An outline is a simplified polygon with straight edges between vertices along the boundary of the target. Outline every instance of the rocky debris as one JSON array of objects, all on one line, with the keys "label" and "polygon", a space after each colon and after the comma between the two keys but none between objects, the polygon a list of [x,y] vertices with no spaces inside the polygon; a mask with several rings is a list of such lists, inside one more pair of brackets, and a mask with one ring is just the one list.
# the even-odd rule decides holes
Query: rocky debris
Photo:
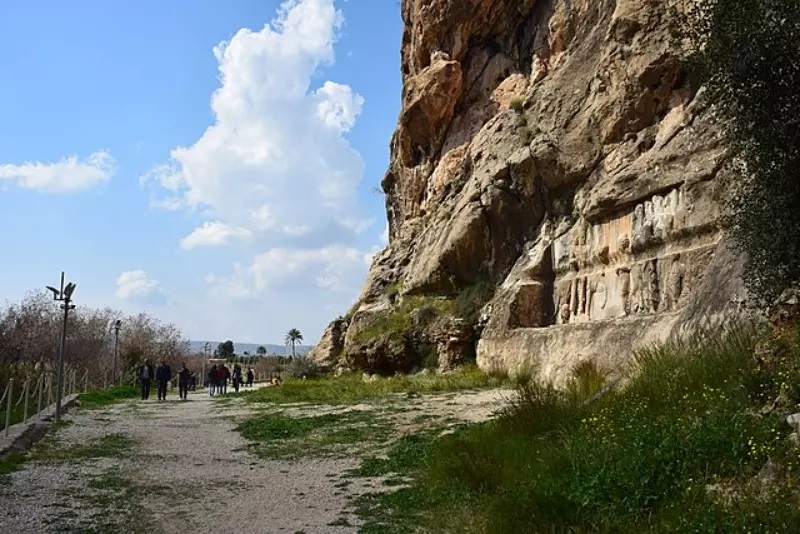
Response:
[{"label": "rocky debris", "polygon": [[770,322],[775,326],[780,328],[796,324],[800,318],[800,288],[787,288],[780,296],[771,307],[769,314]]}]

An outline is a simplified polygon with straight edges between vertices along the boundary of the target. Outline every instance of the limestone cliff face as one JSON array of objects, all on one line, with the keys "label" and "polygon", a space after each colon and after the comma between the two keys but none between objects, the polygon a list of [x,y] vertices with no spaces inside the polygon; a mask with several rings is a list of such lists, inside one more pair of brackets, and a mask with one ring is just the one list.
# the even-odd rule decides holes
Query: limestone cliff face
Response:
[{"label": "limestone cliff face", "polygon": [[384,371],[416,364],[405,356],[414,340],[364,339],[375,318],[423,297],[447,300],[481,283],[497,288],[477,325],[459,324],[454,335],[447,334],[447,322],[434,322],[440,331],[421,336],[440,348],[442,367],[472,342],[480,367],[505,370],[534,369],[544,378],[561,381],[577,363],[590,359],[609,369],[618,368],[638,345],[662,339],[702,318],[726,313],[739,294],[736,257],[723,246],[717,224],[724,151],[713,128],[703,98],[690,90],[680,67],[680,53],[670,35],[667,2],[643,0],[403,0],[405,28],[402,45],[403,105],[397,129],[391,141],[392,161],[383,181],[390,231],[390,246],[377,256],[350,321],[335,323],[312,356],[323,361],[342,356],[351,364]]}]

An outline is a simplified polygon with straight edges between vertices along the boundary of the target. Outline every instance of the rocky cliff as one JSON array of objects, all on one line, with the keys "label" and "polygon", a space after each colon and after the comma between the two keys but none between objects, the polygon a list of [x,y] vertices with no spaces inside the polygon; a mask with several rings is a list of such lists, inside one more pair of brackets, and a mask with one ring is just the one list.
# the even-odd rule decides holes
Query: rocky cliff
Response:
[{"label": "rocky cliff", "polygon": [[377,372],[403,371],[437,359],[441,369],[473,356],[483,369],[515,372],[525,368],[547,379],[562,381],[576,365],[588,359],[609,370],[619,369],[637,346],[664,339],[679,330],[727,313],[741,296],[737,258],[726,250],[718,224],[724,152],[701,94],[690,87],[681,66],[681,54],[671,33],[668,2],[647,0],[403,0],[402,111],[391,143],[392,161],[383,181],[391,244],[375,258],[362,294],[350,314],[335,321],[311,356],[322,362],[338,361]]}]

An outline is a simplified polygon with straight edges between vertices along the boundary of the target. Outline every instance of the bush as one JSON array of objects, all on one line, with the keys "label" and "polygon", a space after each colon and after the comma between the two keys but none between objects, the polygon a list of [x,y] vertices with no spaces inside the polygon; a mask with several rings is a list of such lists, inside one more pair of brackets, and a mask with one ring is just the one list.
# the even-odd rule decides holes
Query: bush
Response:
[{"label": "bush", "polygon": [[318,378],[324,374],[322,369],[316,362],[305,357],[296,357],[289,363],[286,366],[283,373],[285,378],[296,379],[303,379],[301,378],[311,379]]},{"label": "bush", "polygon": [[770,304],[788,284],[800,281],[800,99],[798,93],[800,78],[800,0],[701,0],[690,4],[687,18],[681,19],[682,35],[688,38],[696,51],[689,62],[697,84],[706,86],[709,100],[714,103],[716,116],[726,136],[738,176],[728,206],[727,224],[736,243],[748,257],[746,280],[752,293],[760,298],[763,304]]},{"label": "bush", "polygon": [[514,99],[509,103],[509,108],[517,113],[521,113],[524,109],[524,103],[522,99]]}]

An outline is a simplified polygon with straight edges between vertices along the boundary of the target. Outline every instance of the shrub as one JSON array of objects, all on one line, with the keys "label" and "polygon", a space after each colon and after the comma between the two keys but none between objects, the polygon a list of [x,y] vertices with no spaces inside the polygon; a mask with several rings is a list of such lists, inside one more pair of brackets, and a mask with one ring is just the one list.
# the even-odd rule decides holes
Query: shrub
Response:
[{"label": "shrub", "polygon": [[517,113],[522,113],[524,109],[524,103],[522,99],[514,99],[509,103],[509,108]]},{"label": "shrub", "polygon": [[800,281],[800,137],[800,61],[800,0],[701,0],[691,3],[687,16],[680,24],[696,52],[691,58],[690,66],[698,84],[706,85],[709,100],[714,103],[716,117],[726,136],[738,175],[728,204],[727,224],[736,243],[748,257],[746,281],[752,293],[769,305],[789,283]]},{"label": "shrub", "polygon": [[284,370],[284,374],[285,378],[301,379],[304,377],[308,379],[318,378],[323,374],[323,370],[321,368],[316,362],[305,357],[297,357],[287,364]]},{"label": "shrub", "polygon": [[462,289],[453,300],[451,312],[454,315],[462,318],[469,323],[473,323],[477,322],[480,312],[483,307],[494,295],[495,287],[494,283],[488,280],[484,280]]}]

